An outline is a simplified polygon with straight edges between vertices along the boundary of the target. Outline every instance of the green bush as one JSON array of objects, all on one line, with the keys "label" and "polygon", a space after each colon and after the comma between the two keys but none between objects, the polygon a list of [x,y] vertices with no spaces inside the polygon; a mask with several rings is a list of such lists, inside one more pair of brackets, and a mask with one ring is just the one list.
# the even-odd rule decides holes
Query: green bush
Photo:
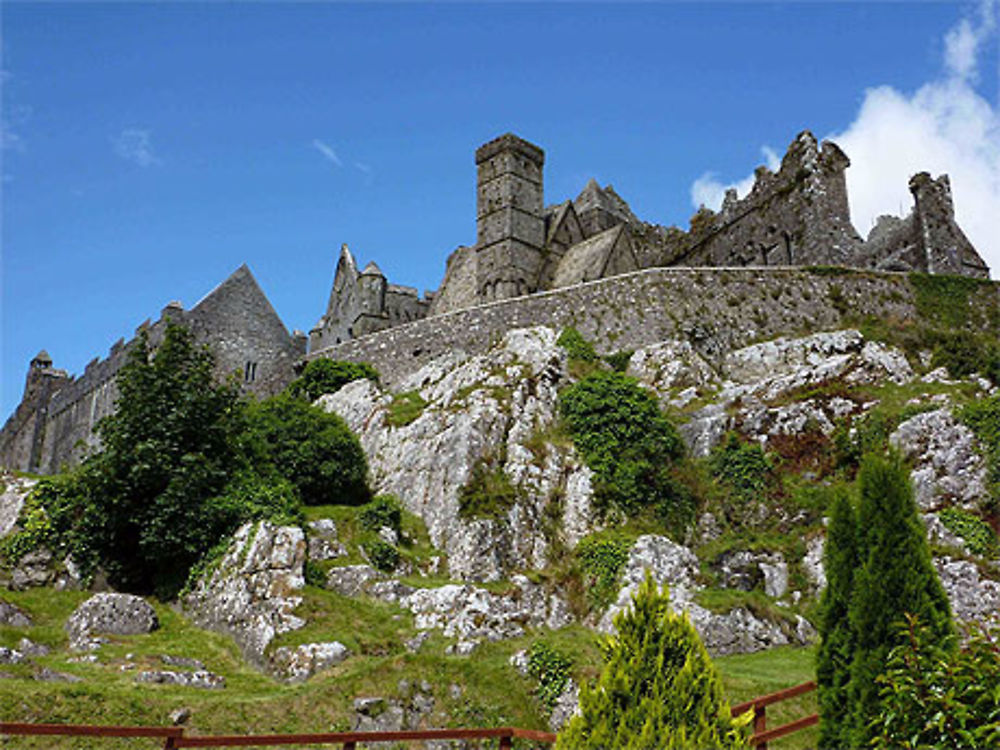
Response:
[{"label": "green bush", "polygon": [[967,548],[973,553],[988,558],[996,558],[1000,549],[1000,541],[991,527],[979,517],[962,509],[951,507],[943,510],[940,514],[940,518],[945,527],[963,539]]},{"label": "green bush", "polygon": [[592,344],[584,338],[576,328],[570,326],[563,329],[556,342],[558,346],[562,347],[567,353],[568,359],[586,362],[596,362],[599,358]]},{"label": "green bush", "polygon": [[720,679],[697,633],[686,615],[671,613],[667,591],[660,591],[648,574],[629,608],[614,618],[617,635],[604,638],[602,645],[605,664],[595,685],[582,687],[579,714],[571,718],[558,735],[556,750],[635,750],[693,748],[742,748],[748,745],[742,729],[752,716],[734,719],[724,698]]},{"label": "green bush", "polygon": [[987,378],[996,384],[1000,384],[1000,347],[996,340],[962,330],[948,330],[931,335],[932,347],[931,367],[945,367],[953,378],[964,378],[977,373]]},{"label": "green bush", "polygon": [[326,394],[335,392],[348,383],[357,380],[366,378],[377,383],[380,375],[370,364],[331,360],[322,358],[308,362],[299,377],[290,383],[287,390],[291,395],[306,398],[311,402]]},{"label": "green bush", "polygon": [[622,350],[606,356],[604,359],[614,371],[624,373],[627,369],[629,363],[634,352],[633,350]]},{"label": "green bush", "polygon": [[819,700],[820,730],[819,747],[828,750],[850,747],[851,714],[847,691],[855,647],[855,640],[849,617],[849,612],[854,583],[854,574],[859,564],[857,544],[858,529],[855,513],[846,492],[838,495],[833,503],[824,552],[824,565],[827,581],[821,600],[819,630],[821,640],[817,654],[817,679]]},{"label": "green bush", "polygon": [[552,712],[558,698],[562,693],[568,681],[572,664],[571,658],[544,641],[534,641],[529,649],[527,666],[528,672],[536,681],[535,693],[541,703],[548,712]]},{"label": "green bush", "polygon": [[742,440],[737,435],[730,433],[725,440],[713,449],[709,459],[709,465],[713,475],[728,489],[737,500],[747,502],[760,500],[767,493],[774,478],[772,462],[759,444]]},{"label": "green bush", "polygon": [[361,526],[367,530],[377,532],[384,527],[388,527],[400,535],[402,522],[402,508],[399,502],[393,495],[379,495],[369,503],[361,508],[358,516]]},{"label": "green bush", "polygon": [[971,403],[960,412],[960,419],[971,428],[985,450],[985,457],[988,465],[990,488],[992,499],[990,511],[997,511],[1000,507],[1000,394]]},{"label": "green bush", "polygon": [[599,537],[588,537],[580,541],[574,552],[582,577],[588,603],[593,610],[599,611],[604,609],[613,602],[618,591],[620,578],[628,559],[630,546],[626,541]]},{"label": "green bush", "polygon": [[371,499],[367,483],[367,461],[358,440],[340,417],[287,394],[280,394],[254,406],[251,411],[251,430],[256,449],[264,462],[273,467],[278,476],[285,478],[294,484],[303,502],[308,505],[338,504],[343,505],[360,505]]},{"label": "green bush", "polygon": [[517,500],[517,491],[502,467],[502,461],[496,457],[486,457],[475,464],[466,483],[458,490],[459,516],[466,519],[483,518],[502,519]]},{"label": "green bush", "polygon": [[849,610],[849,618],[854,640],[848,696],[849,708],[852,716],[851,745],[859,747],[870,743],[872,736],[871,724],[881,710],[876,678],[884,668],[889,652],[900,643],[898,624],[905,613],[915,615],[925,622],[935,638],[942,639],[952,632],[950,605],[932,563],[924,529],[918,517],[908,469],[897,456],[888,458],[872,455],[863,460],[859,474],[860,505],[858,513],[857,540],[859,567],[855,572]]},{"label": "green bush", "polygon": [[676,519],[678,528],[683,528],[694,516],[693,498],[678,491],[678,484],[672,480],[671,468],[684,453],[684,445],[675,428],[660,411],[656,402],[634,379],[615,372],[595,372],[563,390],[559,397],[560,412],[576,447],[595,474],[595,500],[602,511],[617,510],[630,517],[645,507],[655,507],[663,516]]},{"label": "green bush", "polygon": [[935,630],[924,625],[917,618],[909,617],[897,638],[901,642],[889,654],[885,672],[878,679],[882,709],[872,725],[875,747],[889,749],[945,748],[963,750],[1000,746],[1000,630],[969,629],[960,643],[953,634],[942,639]]},{"label": "green bush", "polygon": [[363,549],[368,559],[375,568],[385,572],[392,572],[398,566],[400,558],[399,550],[395,546],[377,538],[367,540],[363,544]]},{"label": "green bush", "polygon": [[426,400],[416,391],[394,394],[389,406],[386,421],[391,427],[400,427],[408,425],[421,416],[427,404]]}]

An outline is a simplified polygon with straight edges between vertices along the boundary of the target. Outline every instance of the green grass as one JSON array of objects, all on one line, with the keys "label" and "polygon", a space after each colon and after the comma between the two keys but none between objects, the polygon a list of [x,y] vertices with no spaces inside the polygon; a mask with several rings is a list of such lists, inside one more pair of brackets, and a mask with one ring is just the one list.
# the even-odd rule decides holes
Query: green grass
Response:
[{"label": "green grass", "polygon": [[410,424],[420,416],[427,405],[426,401],[416,390],[403,393],[395,394],[388,407],[386,421],[390,426],[399,427]]},{"label": "green grass", "polygon": [[[758,653],[720,657],[714,661],[722,677],[724,688],[732,705],[815,679],[814,648],[782,647]],[[816,712],[818,708],[816,691],[767,707],[767,727],[773,728]],[[818,727],[811,727],[768,744],[775,750],[802,750],[815,747],[818,740]]]}]

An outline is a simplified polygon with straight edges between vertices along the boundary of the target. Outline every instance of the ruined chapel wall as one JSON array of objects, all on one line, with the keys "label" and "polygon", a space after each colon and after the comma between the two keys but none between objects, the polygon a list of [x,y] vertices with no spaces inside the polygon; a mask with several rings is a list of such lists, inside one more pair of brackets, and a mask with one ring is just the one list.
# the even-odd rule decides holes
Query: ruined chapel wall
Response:
[{"label": "ruined chapel wall", "polygon": [[[436,357],[457,348],[471,354],[482,352],[513,328],[546,325],[559,329],[572,324],[603,352],[634,349],[671,338],[685,338],[713,361],[725,352],[760,339],[845,326],[847,314],[903,321],[917,316],[913,289],[907,275],[845,270],[832,273],[793,268],[657,268],[428,318],[310,354],[309,358],[323,357],[373,363],[390,387]],[[1000,301],[1000,284],[991,284],[986,291]]]}]

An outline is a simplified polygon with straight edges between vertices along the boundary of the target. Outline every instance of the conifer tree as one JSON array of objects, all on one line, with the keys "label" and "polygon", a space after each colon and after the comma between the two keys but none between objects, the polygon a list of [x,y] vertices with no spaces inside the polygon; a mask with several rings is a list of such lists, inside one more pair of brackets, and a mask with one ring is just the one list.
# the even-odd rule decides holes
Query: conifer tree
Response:
[{"label": "conifer tree", "polygon": [[582,689],[580,714],[570,720],[559,736],[555,750],[632,750],[698,748],[744,748],[747,741],[741,728],[750,718],[733,718],[723,696],[720,679],[698,635],[686,614],[671,613],[667,591],[660,591],[649,574],[633,599],[632,607],[615,618],[617,635],[609,637],[602,643],[605,665],[596,685]]},{"label": "conifer tree", "polygon": [[852,504],[846,493],[841,493],[836,498],[832,507],[824,555],[824,565],[827,582],[821,603],[820,629],[821,641],[817,656],[817,679],[819,695],[820,730],[819,747],[833,750],[849,746],[850,713],[847,696],[854,646],[854,638],[848,617],[855,572],[858,565],[857,524]]},{"label": "conifer tree", "polygon": [[901,640],[899,625],[906,614],[914,615],[927,626],[932,637],[943,638],[952,632],[949,602],[932,564],[925,532],[919,520],[907,469],[898,456],[887,458],[871,454],[863,460],[859,474],[858,554],[861,565],[855,577],[849,615],[855,643],[848,694],[852,719],[850,746],[858,747],[868,745],[872,737],[871,721],[879,716],[880,702],[876,677],[884,671],[889,653]]}]

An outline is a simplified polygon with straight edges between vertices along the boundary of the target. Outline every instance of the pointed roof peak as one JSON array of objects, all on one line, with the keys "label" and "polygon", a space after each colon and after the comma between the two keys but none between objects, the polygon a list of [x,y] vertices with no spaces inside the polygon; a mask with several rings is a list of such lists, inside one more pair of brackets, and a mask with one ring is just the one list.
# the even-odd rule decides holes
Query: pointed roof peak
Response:
[{"label": "pointed roof peak", "polygon": [[32,360],[33,362],[52,364],[52,359],[48,352],[43,348]]},{"label": "pointed roof peak", "polygon": [[370,261],[365,267],[362,272],[362,275],[369,275],[380,276],[384,278],[384,275],[380,269],[374,261]]}]

